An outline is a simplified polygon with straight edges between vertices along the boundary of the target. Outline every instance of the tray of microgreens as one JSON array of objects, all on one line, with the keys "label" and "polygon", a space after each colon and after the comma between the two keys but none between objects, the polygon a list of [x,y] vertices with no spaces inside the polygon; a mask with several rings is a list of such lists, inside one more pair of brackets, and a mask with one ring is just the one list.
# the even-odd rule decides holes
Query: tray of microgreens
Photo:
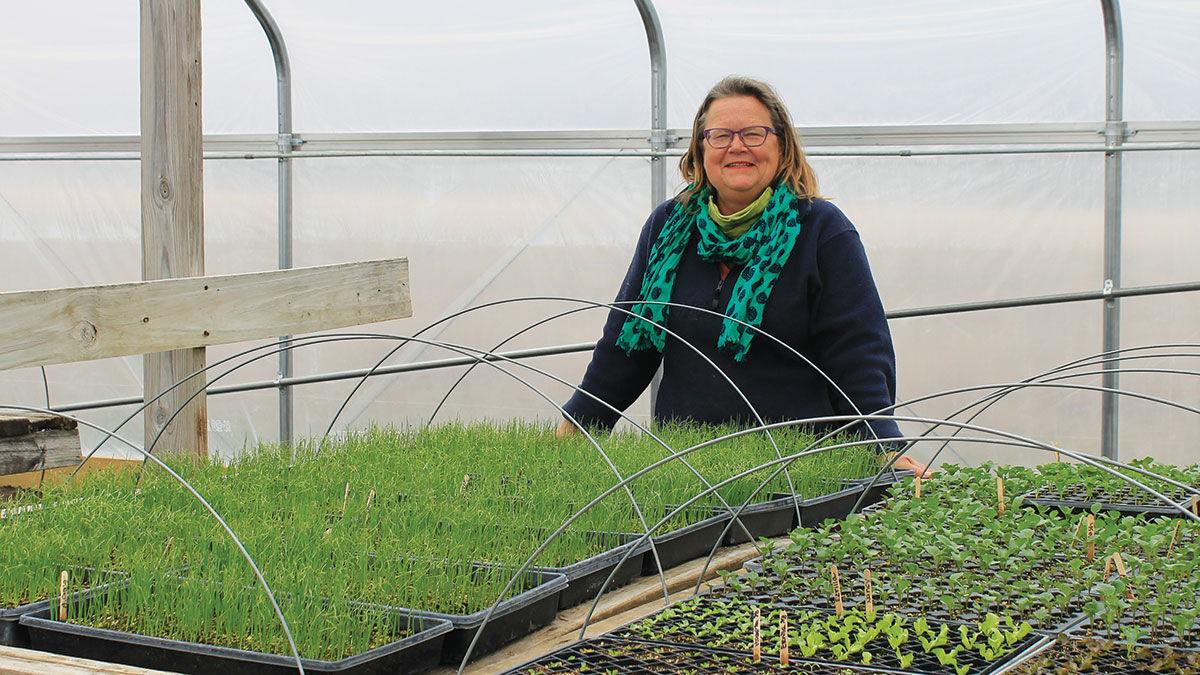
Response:
[{"label": "tray of microgreens", "polygon": [[[125,580],[83,592],[73,593],[20,617],[34,649],[177,672],[214,672],[246,674],[296,672],[296,663],[283,632],[262,629],[279,624],[272,607],[262,591],[235,582],[224,584],[192,578],[135,575]],[[448,621],[419,615],[408,611],[362,603],[348,598],[276,593],[307,671],[364,674],[421,672],[437,665],[442,654],[445,637],[454,630]]]},{"label": "tray of microgreens", "polygon": [[[250,449],[230,462],[166,459],[229,523],[280,597],[364,603],[432,615],[477,617],[499,602],[491,621],[502,621],[511,607],[542,603],[565,585],[549,569],[571,567],[637,541],[645,526],[657,525],[668,505],[685,502],[703,489],[778,456],[774,447],[759,433],[689,454],[691,469],[676,460],[649,472],[628,486],[640,509],[621,488],[589,509],[551,543],[545,538],[618,480],[666,456],[665,449],[644,435],[621,433],[598,437],[617,473],[583,437],[556,439],[551,427],[526,424],[450,424],[426,429],[371,429],[332,443]],[[88,475],[5,504],[15,516],[0,519],[0,607],[12,609],[60,595],[60,572],[86,568],[132,575],[149,605],[131,605],[122,625],[134,631],[162,630],[157,638],[191,641],[222,634],[216,626],[179,634],[168,624],[144,623],[137,613],[155,613],[180,601],[153,580],[175,571],[224,589],[258,588],[256,580],[226,533],[186,490],[161,470],[149,464],[142,472]],[[827,482],[863,477],[877,466],[872,451],[865,449],[799,459],[793,466],[791,486],[783,473],[764,486],[769,470],[725,485],[718,494],[731,505],[741,505],[753,494],[796,490],[802,497],[819,495]],[[251,631],[263,644],[223,646],[277,653],[283,632],[272,613],[257,613]],[[712,495],[696,502],[709,513],[681,512],[655,528],[656,539],[704,520],[721,501]],[[670,446],[679,450],[726,431],[680,426],[659,430]],[[792,429],[774,434],[784,453],[805,447],[814,437]],[[85,574],[70,575],[71,591],[94,587]],[[318,654],[327,645],[316,639],[300,646],[301,655]],[[339,653],[360,653],[365,645],[330,647]],[[332,635],[353,634],[357,629],[332,626]],[[490,645],[483,640],[474,654],[481,655]],[[290,604],[287,612],[313,613]],[[340,623],[343,612],[322,619]],[[199,596],[186,602],[204,606]]]}]

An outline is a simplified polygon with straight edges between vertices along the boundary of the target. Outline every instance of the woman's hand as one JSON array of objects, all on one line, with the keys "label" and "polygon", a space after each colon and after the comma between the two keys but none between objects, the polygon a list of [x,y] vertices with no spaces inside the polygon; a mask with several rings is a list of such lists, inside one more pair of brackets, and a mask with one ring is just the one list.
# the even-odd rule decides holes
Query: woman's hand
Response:
[{"label": "woman's hand", "polygon": [[899,457],[894,463],[893,468],[900,470],[911,470],[916,475],[926,478],[931,477],[935,470],[912,459],[909,455],[906,454]]},{"label": "woman's hand", "polygon": [[579,433],[578,428],[569,420],[564,419],[560,424],[556,431],[556,437],[563,438],[575,435]]}]

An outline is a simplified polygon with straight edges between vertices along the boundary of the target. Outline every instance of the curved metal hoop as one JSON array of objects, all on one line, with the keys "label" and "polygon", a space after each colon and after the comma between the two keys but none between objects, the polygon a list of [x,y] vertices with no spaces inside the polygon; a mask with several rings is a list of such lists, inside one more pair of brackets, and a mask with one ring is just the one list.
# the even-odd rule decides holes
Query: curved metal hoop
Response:
[{"label": "curved metal hoop", "polygon": [[[1135,360],[1149,358],[1166,358],[1196,356],[1192,354],[1168,354],[1125,356],[1114,357],[1114,355],[1153,349],[1194,348],[1200,347],[1199,343],[1165,343],[1161,344],[1133,347],[1103,352],[1066,363],[1022,381],[1023,382],[1034,382],[1058,373],[1081,367],[1125,360]],[[989,394],[952,413],[948,419],[952,419],[978,405],[984,406],[968,418],[968,422],[973,421],[1009,394],[1020,388],[1015,388]],[[931,464],[948,445],[950,441],[945,441],[934,454],[930,461]]]},{"label": "curved metal hoop", "polygon": [[[548,297],[544,298],[533,297],[497,301],[466,309],[443,318],[423,328],[414,335],[418,335],[442,323],[475,311],[505,304],[534,300],[564,300],[583,303],[593,307],[604,307],[623,312],[631,316],[637,316],[626,310],[614,306],[590,301]],[[643,317],[636,317],[657,326],[688,347],[694,350],[696,354],[713,368],[734,390],[761,424],[766,424],[747,397],[725,372],[694,346],[663,326]],[[326,436],[330,433],[338,417],[358,390],[373,373],[389,358],[405,344],[401,343],[379,360],[359,381],[347,396],[334,416],[325,432]],[[630,417],[588,392],[551,375],[550,377],[567,385],[576,391],[583,392],[590,398],[617,412],[619,416],[645,432],[650,432]],[[766,434],[777,456],[783,456],[769,430]],[[790,494],[795,495],[795,488],[789,472],[785,474]],[[670,452],[671,448],[655,435],[651,434],[652,438]],[[689,464],[685,465],[697,475],[704,484],[708,482]],[[718,495],[723,506],[728,509],[729,505]],[[579,425],[572,419],[573,424]],[[560,412],[566,412],[560,408]],[[663,584],[665,589],[665,578]]]},{"label": "curved metal hoop", "polygon": [[[565,382],[548,373],[527,364],[520,363],[507,357],[453,344],[403,336],[377,335],[371,337],[378,339],[401,340],[402,344],[413,341],[439,347],[476,359],[477,363],[482,362],[513,378],[548,402],[575,423],[574,419],[545,393],[522,378],[502,368],[491,360],[504,361],[533,371],[564,383]],[[325,336],[320,340],[298,344],[294,341],[286,345],[268,345],[275,349],[261,354],[222,373],[207,384],[205,388],[190,395],[165,422],[147,452],[148,456],[165,430],[191,401],[225,376],[255,361],[269,357],[281,351],[289,351],[301,346],[352,339],[366,339],[361,334],[345,337]],[[583,429],[585,435],[617,478],[621,481],[621,474],[608,455],[590,433]],[[660,567],[660,579],[664,597],[669,595],[656,544],[651,540],[650,545],[652,555]],[[648,527],[641,508],[631,490],[625,489],[626,493],[643,528]]]},{"label": "curved metal hoop", "polygon": [[[108,431],[108,438],[115,438],[143,455],[146,459],[151,460],[189,491],[218,522],[237,547],[242,556],[250,566],[259,583],[265,591],[283,628],[299,672],[303,675],[304,668],[289,626],[271,588],[262,575],[257,565],[240,540],[223,518],[201,494],[187,481],[151,453],[112,431]],[[107,431],[97,425],[69,414],[56,413],[48,409],[29,406],[9,405],[0,405],[0,409],[14,409],[66,417],[97,431]]]}]

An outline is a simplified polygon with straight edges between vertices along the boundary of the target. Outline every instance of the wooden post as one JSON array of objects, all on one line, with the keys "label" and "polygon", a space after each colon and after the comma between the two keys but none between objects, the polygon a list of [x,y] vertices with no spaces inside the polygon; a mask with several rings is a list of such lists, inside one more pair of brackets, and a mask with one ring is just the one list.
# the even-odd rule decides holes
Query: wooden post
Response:
[{"label": "wooden post", "polygon": [[[140,0],[141,100],[141,200],[143,280],[204,276],[201,93],[201,21],[200,0]],[[194,348],[144,355],[144,393],[149,400],[205,366],[205,348]],[[190,452],[207,456],[207,411],[205,397],[200,395],[173,421],[154,450],[158,452]],[[201,376],[178,388],[146,410],[144,424],[147,444],[156,436],[183,401],[206,386],[206,379]]]}]

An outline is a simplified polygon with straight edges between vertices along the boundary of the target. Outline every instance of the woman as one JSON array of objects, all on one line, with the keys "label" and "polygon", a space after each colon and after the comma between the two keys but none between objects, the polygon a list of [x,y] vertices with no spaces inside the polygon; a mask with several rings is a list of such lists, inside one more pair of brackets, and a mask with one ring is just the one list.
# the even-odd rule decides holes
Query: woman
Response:
[{"label": "woman", "polygon": [[[889,330],[861,242],[852,224],[835,206],[819,197],[816,176],[806,160],[786,107],[767,83],[732,75],[714,85],[695,116],[691,144],[679,163],[682,176],[691,183],[683,192],[655,209],[646,223],[616,301],[666,301],[719,312],[764,330],[812,360],[845,393],[845,397],[812,367],[769,338],[719,315],[656,304],[628,304],[619,306],[661,324],[700,351],[730,377],[766,422],[855,414],[854,406],[868,414],[894,404],[895,362]],[[612,310],[580,388],[623,411],[643,392],[661,362],[664,370],[654,412],[655,419],[751,425],[759,423],[737,391],[694,350],[649,323]],[[619,415],[578,391],[564,407],[573,418],[588,427],[612,428]],[[901,436],[894,421],[873,421],[870,426],[880,438]],[[896,466],[925,470],[904,456]],[[574,424],[564,419],[559,435],[574,432]]]}]

